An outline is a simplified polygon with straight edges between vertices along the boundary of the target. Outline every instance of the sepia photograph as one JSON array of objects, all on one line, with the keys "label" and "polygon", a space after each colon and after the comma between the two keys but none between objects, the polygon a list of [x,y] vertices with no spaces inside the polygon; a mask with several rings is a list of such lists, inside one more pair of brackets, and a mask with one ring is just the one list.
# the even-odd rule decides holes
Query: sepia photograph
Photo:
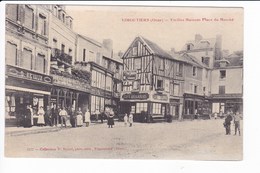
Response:
[{"label": "sepia photograph", "polygon": [[8,158],[68,158],[103,159],[183,160],[243,161],[243,121],[244,117],[243,102],[244,12],[243,7],[223,7],[135,6],[43,4],[7,4],[5,6],[5,67],[4,130],[4,155]]}]

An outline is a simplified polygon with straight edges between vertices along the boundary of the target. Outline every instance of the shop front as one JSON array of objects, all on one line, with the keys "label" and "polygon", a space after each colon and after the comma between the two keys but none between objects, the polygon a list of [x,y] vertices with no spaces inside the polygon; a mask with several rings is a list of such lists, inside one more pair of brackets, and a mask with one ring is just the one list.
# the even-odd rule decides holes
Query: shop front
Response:
[{"label": "shop front", "polygon": [[198,116],[205,117],[209,118],[210,110],[211,109],[210,106],[209,102],[205,97],[200,95],[190,94],[185,93],[184,96],[184,118],[191,119],[195,119],[200,117]]},{"label": "shop front", "polygon": [[169,101],[169,95],[155,92],[145,93],[137,92],[134,92],[130,93],[126,93],[122,94],[120,104],[120,112],[123,116],[125,113],[129,114],[130,112],[133,113],[134,117],[134,121],[143,122],[151,122],[152,120],[159,119],[165,119],[167,114],[169,114],[169,108],[170,110]]},{"label": "shop front", "polygon": [[5,112],[6,126],[21,126],[24,115],[27,105],[30,105],[32,108],[34,119],[34,125],[36,125],[37,119],[37,113],[41,105],[45,111],[50,103],[51,88],[53,80],[52,77],[47,75],[24,69],[8,65],[6,67],[6,79],[5,92],[6,90],[5,97]]},{"label": "shop front", "polygon": [[212,95],[211,101],[212,107],[212,113],[216,113],[221,117],[223,117],[228,111],[232,111],[234,113],[236,112],[243,113],[243,103],[242,94],[226,94],[224,95]]}]

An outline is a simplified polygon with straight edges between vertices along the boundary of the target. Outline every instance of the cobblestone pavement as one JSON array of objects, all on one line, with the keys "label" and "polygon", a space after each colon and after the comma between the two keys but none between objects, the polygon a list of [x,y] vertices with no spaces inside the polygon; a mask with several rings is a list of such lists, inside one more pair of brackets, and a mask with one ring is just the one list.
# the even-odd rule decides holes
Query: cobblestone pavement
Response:
[{"label": "cobblestone pavement", "polygon": [[102,158],[125,159],[176,159],[199,160],[241,160],[243,151],[243,134],[240,136],[234,136],[234,127],[232,124],[232,135],[225,135],[225,130],[223,126],[223,120],[198,120],[190,121],[166,123],[158,123],[148,124],[136,123],[131,127],[126,126],[121,122],[116,122],[115,128],[107,128],[107,124],[93,124],[89,127],[71,128],[63,129],[55,132],[32,134],[24,136],[5,136],[5,155],[8,157],[32,157],[82,158]]}]

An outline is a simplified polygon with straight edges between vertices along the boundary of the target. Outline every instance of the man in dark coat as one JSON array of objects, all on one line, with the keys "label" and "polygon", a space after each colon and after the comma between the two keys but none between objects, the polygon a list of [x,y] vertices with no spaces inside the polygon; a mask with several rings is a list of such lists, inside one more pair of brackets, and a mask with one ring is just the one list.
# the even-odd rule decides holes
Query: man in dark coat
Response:
[{"label": "man in dark coat", "polygon": [[27,107],[25,110],[24,115],[23,126],[26,127],[31,127],[32,126],[31,122],[32,114],[30,108],[30,107],[28,104]]},{"label": "man in dark coat", "polygon": [[56,109],[56,105],[55,104],[51,110],[52,114],[52,118],[51,122],[52,120],[52,125],[53,125],[57,126],[58,116],[59,113],[57,107]]},{"label": "man in dark coat", "polygon": [[225,119],[224,126],[226,129],[226,135],[230,135],[231,133],[231,129],[230,129],[232,118],[233,120],[231,113],[232,112],[228,112],[226,118]]}]

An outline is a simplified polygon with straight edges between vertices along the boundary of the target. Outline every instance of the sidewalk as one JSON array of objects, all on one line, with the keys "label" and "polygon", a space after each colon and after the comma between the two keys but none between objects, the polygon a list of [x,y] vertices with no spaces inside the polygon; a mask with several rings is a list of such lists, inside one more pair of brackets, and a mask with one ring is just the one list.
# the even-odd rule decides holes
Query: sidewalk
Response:
[{"label": "sidewalk", "polygon": [[58,126],[59,127],[55,127],[45,126],[43,127],[34,126],[30,128],[18,127],[6,127],[5,130],[5,135],[8,136],[17,136],[33,134],[41,133],[56,132],[62,129]]}]

